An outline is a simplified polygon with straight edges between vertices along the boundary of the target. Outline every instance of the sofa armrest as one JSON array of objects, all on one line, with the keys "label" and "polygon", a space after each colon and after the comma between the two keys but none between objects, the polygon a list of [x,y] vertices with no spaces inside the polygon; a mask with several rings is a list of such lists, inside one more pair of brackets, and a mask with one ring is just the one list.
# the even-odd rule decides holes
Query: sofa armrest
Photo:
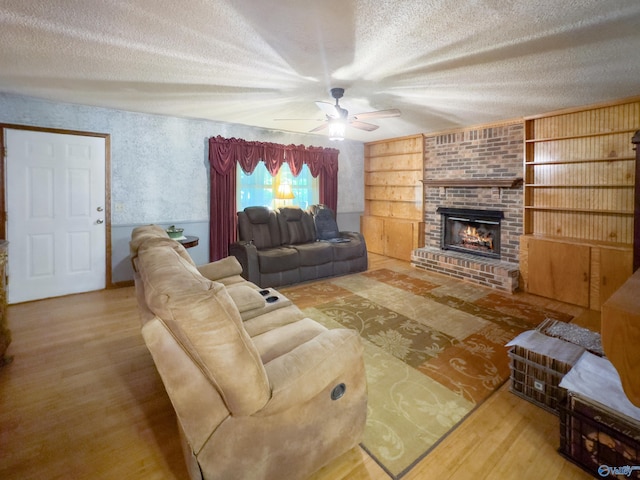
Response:
[{"label": "sofa armrest", "polygon": [[[272,390],[272,397],[264,408],[254,415],[261,416],[269,416],[283,411],[294,406],[311,400],[327,388],[332,388],[343,381],[345,377],[351,377],[354,371],[361,370],[364,382],[363,344],[356,331],[340,328],[324,332],[287,353],[267,363],[265,368]],[[345,395],[349,395],[351,386],[347,382]]]},{"label": "sofa armrest", "polygon": [[350,231],[340,231],[339,233],[340,237],[354,240],[359,240],[363,242],[364,242],[364,237],[360,232]]},{"label": "sofa armrest", "polygon": [[242,266],[235,257],[231,256],[223,259],[202,265],[197,266],[198,271],[205,277],[210,280],[215,281],[236,275],[240,275],[242,272]]},{"label": "sofa armrest", "polygon": [[229,245],[229,253],[238,260],[241,266],[243,278],[257,285],[260,285],[260,277],[258,255],[256,246],[253,243],[241,241],[243,242],[235,242]]}]

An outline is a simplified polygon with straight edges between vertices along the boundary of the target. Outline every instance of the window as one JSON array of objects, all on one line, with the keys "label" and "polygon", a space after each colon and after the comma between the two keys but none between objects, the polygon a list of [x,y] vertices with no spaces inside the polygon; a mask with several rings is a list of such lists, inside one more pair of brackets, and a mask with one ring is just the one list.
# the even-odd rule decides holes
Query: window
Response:
[{"label": "window", "polygon": [[[277,175],[273,177],[267,170],[264,162],[259,162],[252,174],[246,175],[238,164],[237,169],[237,210],[242,210],[249,206],[265,206],[271,208],[278,208],[284,206],[295,205],[305,209],[311,205],[319,203],[319,193],[318,178],[313,178],[307,165],[303,166],[301,173],[297,177],[293,176],[287,163],[283,163]],[[289,185],[294,198],[290,199],[277,198],[277,191],[288,190],[288,187],[280,187]]]}]

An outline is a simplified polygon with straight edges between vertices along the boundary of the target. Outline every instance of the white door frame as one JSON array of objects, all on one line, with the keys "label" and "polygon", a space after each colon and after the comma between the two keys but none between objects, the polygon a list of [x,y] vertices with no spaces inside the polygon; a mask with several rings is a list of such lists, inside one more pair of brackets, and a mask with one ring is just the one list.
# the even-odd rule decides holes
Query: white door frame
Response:
[{"label": "white door frame", "polygon": [[[106,288],[110,288],[114,287],[112,280],[111,251],[111,193],[110,182],[111,178],[110,169],[110,134],[106,134],[91,132],[57,129],[46,128],[31,126],[8,124],[0,123],[0,149],[2,161],[0,163],[0,239],[7,239],[7,215],[8,207],[6,199],[6,186],[7,182],[6,173],[6,152],[5,129],[22,130],[26,130],[59,134],[97,137],[104,138],[105,144],[105,203],[104,207],[105,231],[105,277],[105,282]],[[10,255],[8,261],[11,262]]]}]

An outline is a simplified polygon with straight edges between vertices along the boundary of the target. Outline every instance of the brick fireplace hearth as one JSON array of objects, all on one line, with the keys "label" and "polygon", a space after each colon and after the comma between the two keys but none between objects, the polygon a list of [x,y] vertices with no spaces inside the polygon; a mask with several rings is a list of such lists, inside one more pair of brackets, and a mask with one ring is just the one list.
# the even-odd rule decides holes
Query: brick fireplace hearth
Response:
[{"label": "brick fireplace hearth", "polygon": [[[435,271],[497,289],[512,292],[519,287],[519,238],[523,232],[522,214],[523,198],[522,180],[523,164],[523,122],[518,122],[474,129],[466,129],[450,133],[425,136],[424,173],[425,247],[412,251],[412,263],[415,267]],[[437,209],[467,209],[503,212],[499,237],[500,251],[499,258],[489,258],[466,252],[441,249],[442,221]]]}]

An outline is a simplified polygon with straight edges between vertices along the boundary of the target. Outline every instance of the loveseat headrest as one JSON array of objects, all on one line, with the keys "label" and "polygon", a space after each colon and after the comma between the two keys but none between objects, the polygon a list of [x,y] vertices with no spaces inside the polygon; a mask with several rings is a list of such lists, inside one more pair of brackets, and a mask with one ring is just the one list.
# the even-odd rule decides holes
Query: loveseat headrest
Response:
[{"label": "loveseat headrest", "polygon": [[135,227],[132,231],[130,243],[130,252],[132,257],[137,255],[139,247],[147,240],[151,238],[169,238],[167,232],[160,226],[151,224],[153,225],[147,225]]},{"label": "loveseat headrest", "polygon": [[136,269],[135,258],[139,255],[141,250],[157,246],[166,245],[179,254],[182,258],[193,266],[195,266],[194,262],[184,246],[179,242],[170,238],[164,229],[156,225],[147,225],[134,228],[132,232],[132,238],[130,242],[130,255],[134,270]]},{"label": "loveseat headrest", "polygon": [[310,214],[299,207],[283,207],[278,209],[278,221],[280,229],[280,233],[283,244],[288,244],[292,245],[297,244],[312,242],[316,241],[316,235],[313,220]]},{"label": "loveseat headrest", "polygon": [[270,216],[270,211],[267,207],[259,206],[255,206],[251,207],[245,207],[244,211],[252,224],[268,224]]},{"label": "loveseat headrest", "polygon": [[297,207],[283,207],[278,210],[279,214],[283,215],[286,221],[298,221],[302,218],[303,212],[301,208]]}]

